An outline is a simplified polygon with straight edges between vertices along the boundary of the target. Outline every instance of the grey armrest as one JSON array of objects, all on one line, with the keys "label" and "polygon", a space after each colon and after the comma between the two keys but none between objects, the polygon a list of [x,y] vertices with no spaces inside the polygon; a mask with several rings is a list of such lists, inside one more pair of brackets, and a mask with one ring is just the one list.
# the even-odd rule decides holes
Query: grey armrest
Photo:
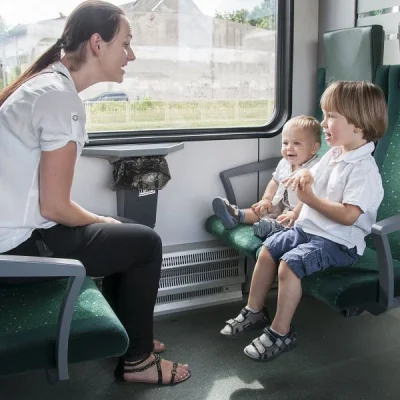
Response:
[{"label": "grey armrest", "polygon": [[382,235],[386,235],[397,231],[400,230],[400,213],[375,223],[372,228],[372,232],[373,234]]},{"label": "grey armrest", "polygon": [[60,308],[58,324],[58,335],[56,345],[56,362],[57,374],[56,379],[61,380],[65,380],[69,379],[68,370],[68,341],[74,308],[86,275],[86,271],[82,263],[76,260],[53,258],[0,255],[0,277],[70,277]]},{"label": "grey armrest", "polygon": [[394,296],[394,277],[393,262],[389,240],[387,235],[400,230],[400,213],[393,216],[378,222],[374,224],[371,231],[373,240],[377,250],[377,260],[379,271],[379,303],[387,309],[389,309],[398,304],[398,300]]},{"label": "grey armrest", "polygon": [[250,163],[223,171],[220,174],[220,178],[224,187],[228,201],[232,204],[237,204],[236,197],[231,183],[230,178],[260,171],[275,169],[281,158],[279,157],[275,157],[263,161]]},{"label": "grey armrest", "polygon": [[0,255],[0,277],[61,277],[84,276],[87,274],[81,262],[76,260],[56,258],[38,257]]}]

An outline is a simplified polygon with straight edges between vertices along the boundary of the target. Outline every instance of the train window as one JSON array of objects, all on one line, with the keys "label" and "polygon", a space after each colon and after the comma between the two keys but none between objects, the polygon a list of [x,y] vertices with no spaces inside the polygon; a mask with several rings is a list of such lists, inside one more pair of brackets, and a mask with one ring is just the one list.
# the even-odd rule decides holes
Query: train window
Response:
[{"label": "train window", "polygon": [[[87,117],[87,129],[93,142],[144,137],[187,138],[210,139],[210,136],[245,137],[270,133],[281,126],[289,112],[291,76],[291,0],[138,0],[126,3],[110,0],[123,8],[131,22],[133,30],[132,46],[137,59],[127,66],[123,83],[100,83],[80,93],[85,106]],[[68,14],[80,1],[74,0],[54,0],[43,8],[36,0],[18,0],[2,5],[0,12],[0,87],[10,83],[24,71],[30,63],[55,42],[60,36]]]}]

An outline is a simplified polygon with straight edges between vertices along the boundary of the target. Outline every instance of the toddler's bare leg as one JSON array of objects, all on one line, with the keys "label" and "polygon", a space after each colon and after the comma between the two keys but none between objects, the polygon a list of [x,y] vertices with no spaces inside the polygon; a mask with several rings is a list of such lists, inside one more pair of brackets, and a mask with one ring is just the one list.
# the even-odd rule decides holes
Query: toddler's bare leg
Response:
[{"label": "toddler's bare leg", "polygon": [[260,219],[256,213],[250,208],[248,209],[243,209],[244,214],[244,218],[242,223],[247,224],[252,224],[259,221]]}]

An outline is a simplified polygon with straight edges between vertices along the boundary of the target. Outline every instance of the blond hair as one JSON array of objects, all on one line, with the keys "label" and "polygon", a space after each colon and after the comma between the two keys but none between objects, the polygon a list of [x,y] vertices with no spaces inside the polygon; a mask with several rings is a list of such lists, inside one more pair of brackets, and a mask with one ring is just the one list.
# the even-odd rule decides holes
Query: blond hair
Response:
[{"label": "blond hair", "polygon": [[379,87],[372,83],[364,81],[338,81],[329,85],[321,97],[321,108],[326,112],[330,111],[339,113],[345,117],[347,122],[362,130],[363,134],[363,138],[369,142],[376,141],[382,137],[387,129],[388,119],[386,101],[383,92]]},{"label": "blond hair", "polygon": [[315,142],[321,143],[321,126],[318,120],[311,116],[301,115],[292,118],[286,122],[284,126],[283,131],[293,128],[299,128],[308,131],[312,136]]}]

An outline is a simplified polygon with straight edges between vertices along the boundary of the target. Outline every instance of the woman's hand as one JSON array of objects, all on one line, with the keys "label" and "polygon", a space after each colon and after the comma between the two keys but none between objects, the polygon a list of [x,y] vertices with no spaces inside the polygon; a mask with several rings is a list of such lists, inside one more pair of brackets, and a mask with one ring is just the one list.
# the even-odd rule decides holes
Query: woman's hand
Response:
[{"label": "woman's hand", "polygon": [[122,222],[111,217],[109,217],[99,216],[100,221],[98,222],[105,223],[110,223],[115,224],[120,223]]}]

